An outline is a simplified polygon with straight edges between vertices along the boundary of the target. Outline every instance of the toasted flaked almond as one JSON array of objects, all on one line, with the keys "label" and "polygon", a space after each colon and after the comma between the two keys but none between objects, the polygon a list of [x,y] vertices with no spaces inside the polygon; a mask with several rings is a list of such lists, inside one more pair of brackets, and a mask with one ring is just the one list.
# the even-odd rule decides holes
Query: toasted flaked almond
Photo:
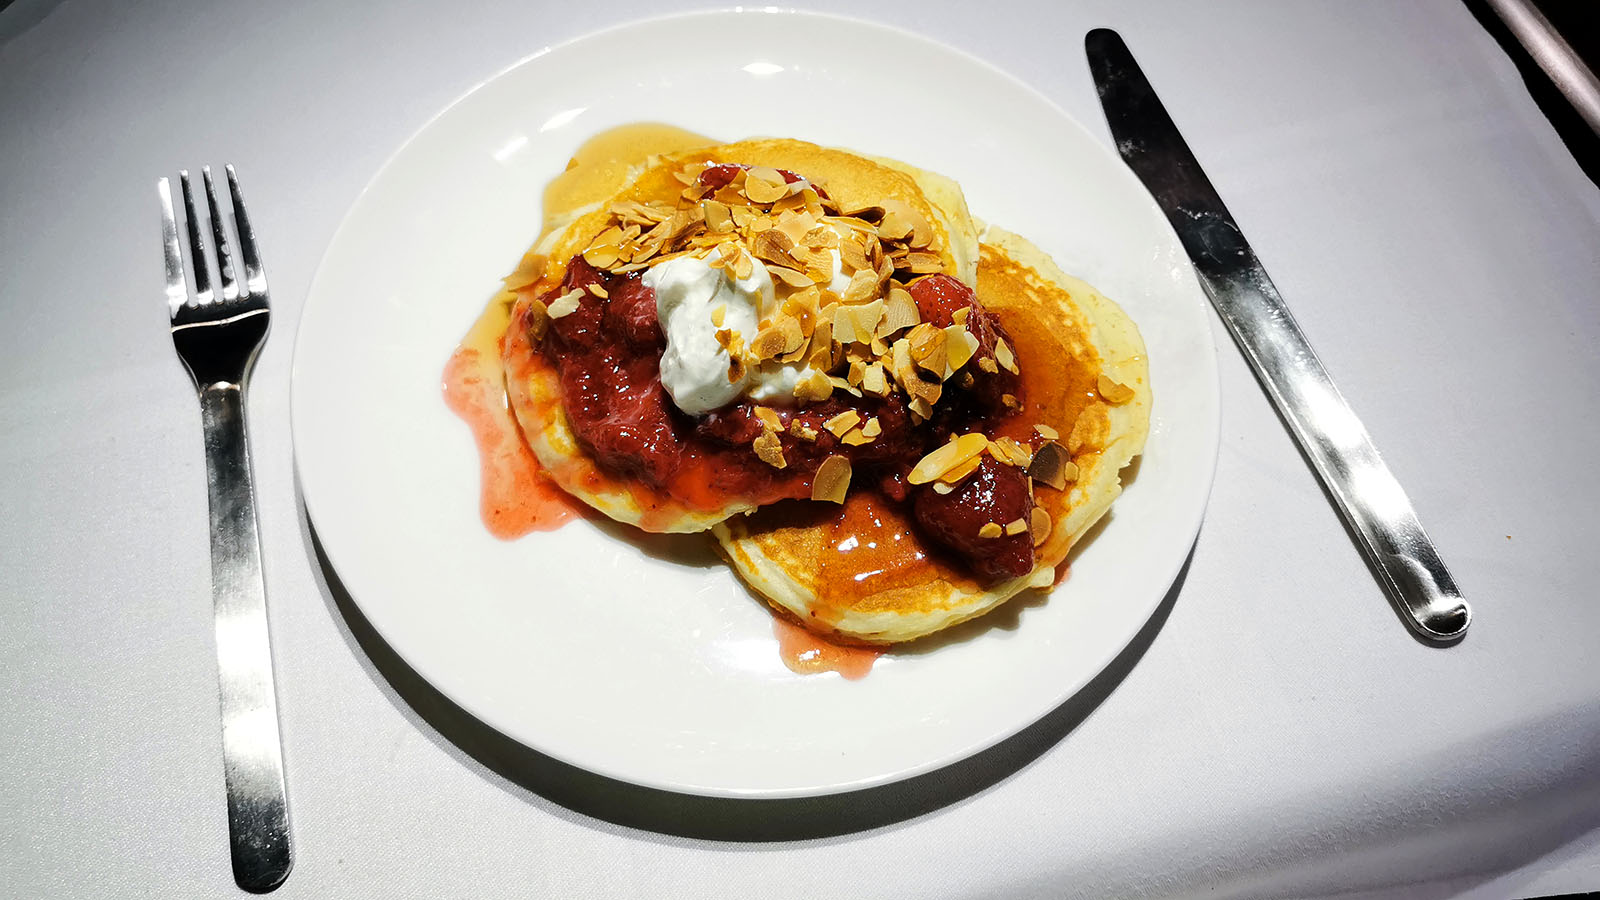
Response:
[{"label": "toasted flaked almond", "polygon": [[590,247],[605,246],[616,246],[621,244],[624,238],[623,229],[615,225],[611,225],[605,229],[590,242]]},{"label": "toasted flaked almond", "polygon": [[721,328],[725,320],[727,309],[726,304],[719,304],[711,310],[710,317],[713,326],[717,328]]},{"label": "toasted flaked almond", "polygon": [[754,266],[758,264],[751,255],[741,250],[736,255],[733,266],[733,270],[736,277],[741,280],[749,278],[753,274]]},{"label": "toasted flaked almond", "polygon": [[852,359],[849,363],[849,367],[846,376],[846,381],[853,386],[860,386],[864,377],[866,365],[865,361],[858,359]]},{"label": "toasted flaked almond", "polygon": [[812,249],[829,250],[837,250],[840,246],[840,239],[838,234],[835,230],[824,225],[818,224],[805,234],[800,242],[804,246]]},{"label": "toasted flaked almond", "polygon": [[1019,372],[1013,351],[1003,338],[997,338],[995,348],[996,360],[1001,367],[1015,374]]},{"label": "toasted flaked almond", "polygon": [[881,300],[874,300],[854,307],[850,307],[850,314],[854,322],[857,342],[870,343],[874,339],[877,326],[883,315],[883,304]]},{"label": "toasted flaked almond", "polygon": [[803,403],[808,402],[820,402],[828,399],[832,394],[833,386],[827,375],[822,371],[812,368],[808,374],[797,381],[793,392],[796,399]]},{"label": "toasted flaked almond", "polygon": [[951,493],[954,489],[954,486],[941,482],[933,482],[932,487],[935,493],[943,495]]},{"label": "toasted flaked almond", "polygon": [[882,433],[881,423],[877,417],[871,417],[867,421],[861,428],[863,435],[869,438],[875,438]]},{"label": "toasted flaked almond", "polygon": [[806,337],[802,329],[800,321],[791,315],[781,315],[776,323],[783,339],[781,352],[785,354],[793,352],[801,347]]},{"label": "toasted flaked almond", "polygon": [[998,365],[992,356],[985,356],[978,359],[978,367],[983,371],[990,374],[997,374],[999,370]]},{"label": "toasted flaked almond", "polygon": [[763,430],[762,434],[753,441],[753,449],[758,458],[765,463],[775,468],[782,469],[786,467],[787,463],[783,453],[781,442],[777,434],[769,430]]},{"label": "toasted flaked almond", "polygon": [[604,288],[597,282],[588,284],[587,289],[589,293],[598,298],[608,298],[608,294]]},{"label": "toasted flaked almond", "polygon": [[[831,339],[841,344],[848,344],[856,342],[858,338],[855,326],[855,319],[849,308],[838,304],[831,304],[823,310],[824,321],[831,322]],[[861,337],[864,341],[867,336]],[[832,314],[828,315],[831,308]]]},{"label": "toasted flaked almond", "polygon": [[549,303],[547,310],[550,319],[560,319],[575,312],[585,292],[581,290],[575,289],[562,295]]},{"label": "toasted flaked almond", "polygon": [[908,408],[912,414],[913,422],[918,423],[930,419],[932,415],[932,406],[930,402],[920,397],[913,397],[908,403]]},{"label": "toasted flaked almond", "polygon": [[830,375],[829,378],[831,384],[838,390],[842,390],[856,397],[863,396],[861,391],[847,382],[845,378]]},{"label": "toasted flaked almond", "polygon": [[947,379],[965,366],[980,345],[978,339],[962,326],[952,324],[944,329],[946,337],[946,367],[942,377]]},{"label": "toasted flaked almond", "polygon": [[711,231],[717,233],[727,233],[733,231],[735,226],[728,205],[712,199],[702,200],[701,205],[707,227]]},{"label": "toasted flaked almond", "polygon": [[897,284],[890,287],[884,302],[884,315],[876,334],[880,337],[886,337],[900,330],[918,325],[920,321],[920,315],[915,302],[909,292]]},{"label": "toasted flaked almond", "polygon": [[1004,533],[1007,535],[1017,535],[1028,529],[1029,522],[1023,518],[1019,518],[1007,523],[1004,527]]},{"label": "toasted flaked almond", "polygon": [[1002,405],[1011,410],[1016,411],[1021,409],[1021,402],[1014,394],[1006,393],[1001,396]]},{"label": "toasted flaked almond", "polygon": [[1068,452],[1058,443],[1050,441],[1035,450],[1028,471],[1033,480],[1059,490],[1064,488],[1067,481],[1064,467],[1072,465]]},{"label": "toasted flaked almond", "polygon": [[852,272],[874,269],[874,267],[868,257],[865,242],[853,237],[840,243],[839,249],[842,269]]},{"label": "toasted flaked almond", "polygon": [[885,396],[888,391],[888,384],[883,365],[875,361],[866,367],[861,382],[861,387],[863,391],[879,396]]},{"label": "toasted flaked almond", "polygon": [[875,272],[863,269],[853,273],[842,297],[843,302],[851,304],[864,302],[869,299],[876,293],[877,279]]},{"label": "toasted flaked almond", "polygon": [[760,330],[756,336],[750,341],[749,348],[752,355],[759,361],[763,361],[775,358],[784,351],[785,337],[782,331],[776,327],[770,326]]},{"label": "toasted flaked almond", "polygon": [[748,171],[744,186],[744,193],[752,202],[764,204],[774,203],[788,195],[788,187],[783,178],[776,170],[759,166]]},{"label": "toasted flaked almond", "polygon": [[727,376],[729,384],[737,384],[745,378],[748,370],[748,365],[743,356],[735,354],[730,354],[730,361]]},{"label": "toasted flaked almond", "polygon": [[934,240],[934,232],[927,219],[919,214],[913,214],[913,230],[907,242],[913,247],[920,248],[930,247]]},{"label": "toasted flaked almond", "polygon": [[1055,583],[1055,572],[1052,567],[1040,565],[1030,576],[1026,583],[1027,587],[1039,590],[1048,589]]},{"label": "toasted flaked almond", "polygon": [[1042,545],[1048,538],[1053,527],[1050,513],[1041,507],[1035,506],[1030,513],[1030,523],[1032,535],[1032,539],[1034,546]]},{"label": "toasted flaked almond", "polygon": [[811,442],[815,441],[818,435],[817,430],[809,425],[798,419],[792,419],[788,430],[791,435],[806,441]]},{"label": "toasted flaked almond", "polygon": [[823,460],[813,479],[811,498],[815,501],[824,501],[842,504],[846,498],[852,474],[852,468],[849,458],[839,455],[832,455]]},{"label": "toasted flaked almond", "polygon": [[983,525],[979,530],[978,535],[980,538],[991,539],[1000,537],[1004,532],[1002,526],[997,523],[989,522]]},{"label": "toasted flaked almond", "polygon": [[753,410],[755,416],[766,428],[776,431],[782,431],[784,426],[781,419],[775,410],[764,406],[756,406]]},{"label": "toasted flaked almond", "polygon": [[912,484],[927,483],[978,456],[988,446],[988,438],[979,432],[965,434],[925,455],[914,467],[907,479]]},{"label": "toasted flaked almond", "polygon": [[895,342],[892,349],[892,365],[891,369],[896,381],[904,392],[914,400],[921,400],[928,411],[919,413],[925,417],[931,415],[931,405],[937,403],[941,393],[941,385],[937,382],[926,381],[917,373],[915,364],[911,359],[909,341],[904,337]]},{"label": "toasted flaked almond", "polygon": [[1097,378],[1097,390],[1101,397],[1113,404],[1121,404],[1132,398],[1135,392],[1131,387],[1117,382],[1102,373]]},{"label": "toasted flaked almond", "polygon": [[1077,482],[1079,475],[1079,467],[1074,463],[1069,461],[1063,464],[1062,469],[1063,476],[1066,482]]},{"label": "toasted flaked almond", "polygon": [[848,431],[857,426],[861,419],[860,414],[852,409],[848,409],[823,422],[823,427],[836,437],[841,437]]},{"label": "toasted flaked almond", "polygon": [[1027,468],[1031,463],[1031,453],[1014,439],[1007,437],[990,440],[988,451],[990,456],[1003,463],[1022,468]]},{"label": "toasted flaked almond", "polygon": [[767,268],[770,274],[790,287],[799,288],[809,288],[815,283],[803,273],[783,265],[768,264]]},{"label": "toasted flaked almond", "polygon": [[982,456],[978,455],[940,475],[939,480],[953,485],[961,482],[976,470],[982,462]]},{"label": "toasted flaked almond", "polygon": [[775,222],[770,216],[758,213],[751,219],[748,229],[752,234],[765,232],[774,228]]},{"label": "toasted flaked almond", "polygon": [[875,439],[865,434],[862,428],[858,427],[850,430],[843,435],[840,439],[842,443],[851,446],[858,446],[870,443]]},{"label": "toasted flaked almond", "polygon": [[877,234],[885,240],[903,240],[911,235],[915,226],[914,218],[915,214],[905,202],[892,198],[882,201],[883,215],[878,225]]},{"label": "toasted flaked almond", "polygon": [[614,245],[596,245],[590,247],[583,252],[582,256],[590,265],[600,269],[605,269],[617,262],[619,258],[619,249]]},{"label": "toasted flaked almond", "polygon": [[925,252],[910,252],[904,258],[901,267],[907,269],[914,274],[933,274],[941,272],[943,268],[942,260],[937,254]]},{"label": "toasted flaked almond", "polygon": [[781,265],[792,266],[794,261],[791,255],[796,245],[783,231],[776,229],[768,229],[754,234],[750,242],[751,252],[760,259]]},{"label": "toasted flaked almond", "polygon": [[1034,431],[1041,437],[1047,440],[1052,441],[1058,440],[1060,436],[1058,431],[1054,428],[1042,423],[1037,423],[1034,427]]}]

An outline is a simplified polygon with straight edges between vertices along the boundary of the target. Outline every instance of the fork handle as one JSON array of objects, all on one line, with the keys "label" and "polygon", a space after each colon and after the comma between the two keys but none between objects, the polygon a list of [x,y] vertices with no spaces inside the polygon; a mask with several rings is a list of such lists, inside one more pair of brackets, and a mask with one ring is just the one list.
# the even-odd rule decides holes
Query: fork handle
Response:
[{"label": "fork handle", "polygon": [[239,887],[260,894],[275,889],[286,877],[292,864],[288,830],[285,779],[274,690],[262,568],[241,384],[219,381],[199,389],[208,473],[212,569],[224,761],[232,866]]}]

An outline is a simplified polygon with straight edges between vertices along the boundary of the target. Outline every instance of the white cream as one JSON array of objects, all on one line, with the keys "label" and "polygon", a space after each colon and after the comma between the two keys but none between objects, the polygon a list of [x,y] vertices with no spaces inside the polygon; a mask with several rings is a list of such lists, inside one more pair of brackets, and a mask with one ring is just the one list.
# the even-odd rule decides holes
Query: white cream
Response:
[{"label": "white cream", "polygon": [[[729,404],[743,396],[771,406],[792,404],[795,385],[813,371],[808,365],[770,362],[746,371],[738,381],[728,380],[731,358],[715,336],[721,327],[734,331],[747,343],[757,335],[761,321],[775,311],[777,304],[776,286],[766,267],[756,260],[748,277],[739,280],[727,268],[712,268],[705,257],[681,255],[653,265],[642,275],[644,283],[655,291],[658,319],[667,343],[660,364],[660,380],[680,411],[699,416]],[[843,273],[839,251],[831,249],[832,273],[826,289],[842,296],[851,278]],[[723,307],[722,325],[713,324],[712,312]]]}]

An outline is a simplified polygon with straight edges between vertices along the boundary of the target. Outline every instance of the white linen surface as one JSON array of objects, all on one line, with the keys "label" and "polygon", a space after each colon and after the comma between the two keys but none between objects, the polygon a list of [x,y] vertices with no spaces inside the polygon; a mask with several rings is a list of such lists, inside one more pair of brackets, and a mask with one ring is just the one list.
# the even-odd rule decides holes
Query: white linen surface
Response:
[{"label": "white linen surface", "polygon": [[1410,495],[1477,613],[1469,638],[1451,650],[1425,648],[1406,633],[1234,346],[1217,324],[1225,408],[1215,490],[1185,584],[1140,661],[1091,713],[1019,771],[965,776],[996,783],[939,810],[863,833],[798,842],[724,843],[636,831],[573,811],[507,781],[450,743],[406,704],[357,647],[320,574],[295,494],[288,417],[291,338],[313,269],[346,207],[391,151],[455,96],[536,49],[606,26],[688,4],[269,2],[23,0],[0,12],[0,597],[6,609],[0,632],[0,894],[18,897],[231,896],[217,720],[203,465],[196,403],[165,330],[154,180],[179,168],[233,162],[240,169],[274,289],[274,330],[255,373],[249,411],[298,862],[278,897],[1264,897],[1268,896],[1505,897],[1600,889],[1600,690],[1595,448],[1600,441],[1600,200],[1493,41],[1458,2],[1159,2],[810,4],[915,30],[980,56],[1028,81],[1101,136],[1106,133],[1081,50],[1087,28],[1120,29],[1330,369]]}]

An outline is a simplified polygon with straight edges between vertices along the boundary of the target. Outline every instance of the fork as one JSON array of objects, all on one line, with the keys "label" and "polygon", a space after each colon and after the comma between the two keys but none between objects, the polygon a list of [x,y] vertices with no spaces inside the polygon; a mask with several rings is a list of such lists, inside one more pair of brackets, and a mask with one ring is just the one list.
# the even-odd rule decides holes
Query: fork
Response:
[{"label": "fork", "polygon": [[245,276],[239,284],[209,166],[202,172],[220,279],[220,293],[213,290],[204,234],[197,213],[187,170],[180,177],[195,291],[188,294],[169,180],[162,177],[157,184],[162,206],[167,293],[173,342],[196,387],[201,408],[207,466],[213,587],[224,761],[232,869],[239,887],[260,894],[280,886],[292,866],[284,773],[273,680],[260,551],[243,400],[251,368],[268,331],[270,312],[266,279],[233,166],[225,167]]}]

